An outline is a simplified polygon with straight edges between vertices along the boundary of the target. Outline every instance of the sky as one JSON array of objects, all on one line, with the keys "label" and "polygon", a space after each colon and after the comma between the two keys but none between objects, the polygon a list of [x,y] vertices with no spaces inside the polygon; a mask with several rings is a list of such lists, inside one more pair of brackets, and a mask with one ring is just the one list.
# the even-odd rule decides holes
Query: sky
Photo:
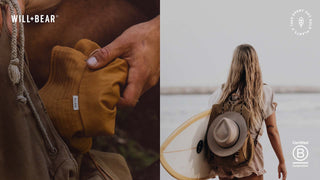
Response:
[{"label": "sky", "polygon": [[[320,87],[320,44],[320,13],[319,8],[320,2],[307,0],[267,1],[241,0],[243,1],[189,0],[161,0],[161,87],[188,86],[218,86],[226,81],[234,49],[240,44],[247,43],[253,45],[258,54],[263,75],[264,82],[276,86],[313,86]],[[305,31],[309,26],[309,19],[313,19],[310,32],[302,36],[296,35],[290,26],[290,19],[295,11],[300,9],[303,9],[311,14],[311,18],[304,13],[296,14],[293,26],[298,32]],[[304,16],[304,23],[301,27],[296,20],[299,16]]]}]

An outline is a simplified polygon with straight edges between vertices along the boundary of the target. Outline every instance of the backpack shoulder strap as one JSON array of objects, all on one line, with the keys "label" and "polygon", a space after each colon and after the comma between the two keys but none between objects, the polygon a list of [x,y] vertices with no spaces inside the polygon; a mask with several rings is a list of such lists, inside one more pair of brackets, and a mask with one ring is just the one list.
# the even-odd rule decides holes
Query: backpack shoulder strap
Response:
[{"label": "backpack shoulder strap", "polygon": [[[258,141],[258,137],[261,131],[263,124],[263,123],[265,119],[264,112],[262,108],[261,111],[262,119],[260,127],[256,136],[254,140],[254,143],[255,147]],[[263,85],[267,85],[267,83],[263,83]]]},{"label": "backpack shoulder strap", "polygon": [[263,123],[265,119],[264,114],[262,108],[261,110],[261,114],[262,118],[260,127],[254,140],[254,143],[255,147],[258,141],[258,137],[261,131],[263,124]]}]

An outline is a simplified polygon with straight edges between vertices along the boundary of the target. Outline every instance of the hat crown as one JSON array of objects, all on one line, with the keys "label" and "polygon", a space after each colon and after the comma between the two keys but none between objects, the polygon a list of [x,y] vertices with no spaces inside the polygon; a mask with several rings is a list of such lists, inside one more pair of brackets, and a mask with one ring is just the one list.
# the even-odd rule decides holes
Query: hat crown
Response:
[{"label": "hat crown", "polygon": [[214,139],[219,146],[225,148],[233,146],[235,144],[239,137],[239,128],[235,121],[232,120],[226,117],[223,117],[217,124],[213,131],[213,135],[212,133]]}]

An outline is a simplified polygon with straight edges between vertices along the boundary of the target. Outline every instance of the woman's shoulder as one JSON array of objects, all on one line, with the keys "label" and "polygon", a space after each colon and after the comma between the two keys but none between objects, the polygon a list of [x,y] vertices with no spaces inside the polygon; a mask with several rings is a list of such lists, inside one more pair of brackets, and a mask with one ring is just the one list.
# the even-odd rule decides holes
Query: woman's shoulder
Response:
[{"label": "woman's shoulder", "polygon": [[274,92],[271,86],[267,85],[269,84],[264,83],[263,87],[263,91],[266,98],[267,97],[273,96]]},{"label": "woman's shoulder", "polygon": [[265,114],[265,116],[268,117],[275,111],[276,107],[276,103],[274,103],[274,92],[273,90],[269,85],[265,84],[263,85],[264,97],[264,109],[263,107]]},{"label": "woman's shoulder", "polygon": [[213,104],[216,104],[219,100],[222,93],[222,89],[224,84],[222,84],[222,85],[216,88],[214,92],[210,95],[208,104],[210,108]]}]

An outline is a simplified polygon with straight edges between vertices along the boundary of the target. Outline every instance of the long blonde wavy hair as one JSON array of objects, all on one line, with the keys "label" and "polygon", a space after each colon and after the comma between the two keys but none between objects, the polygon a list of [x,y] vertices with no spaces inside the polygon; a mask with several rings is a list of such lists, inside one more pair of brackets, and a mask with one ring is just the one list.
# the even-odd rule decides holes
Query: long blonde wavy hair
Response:
[{"label": "long blonde wavy hair", "polygon": [[262,116],[261,111],[264,103],[263,86],[262,75],[257,54],[255,50],[251,45],[247,44],[242,44],[237,47],[234,52],[230,70],[227,81],[224,85],[222,90],[222,94],[220,98],[219,103],[225,102],[230,95],[235,92],[238,91],[252,114],[251,125],[252,127],[257,128],[260,124]]}]

